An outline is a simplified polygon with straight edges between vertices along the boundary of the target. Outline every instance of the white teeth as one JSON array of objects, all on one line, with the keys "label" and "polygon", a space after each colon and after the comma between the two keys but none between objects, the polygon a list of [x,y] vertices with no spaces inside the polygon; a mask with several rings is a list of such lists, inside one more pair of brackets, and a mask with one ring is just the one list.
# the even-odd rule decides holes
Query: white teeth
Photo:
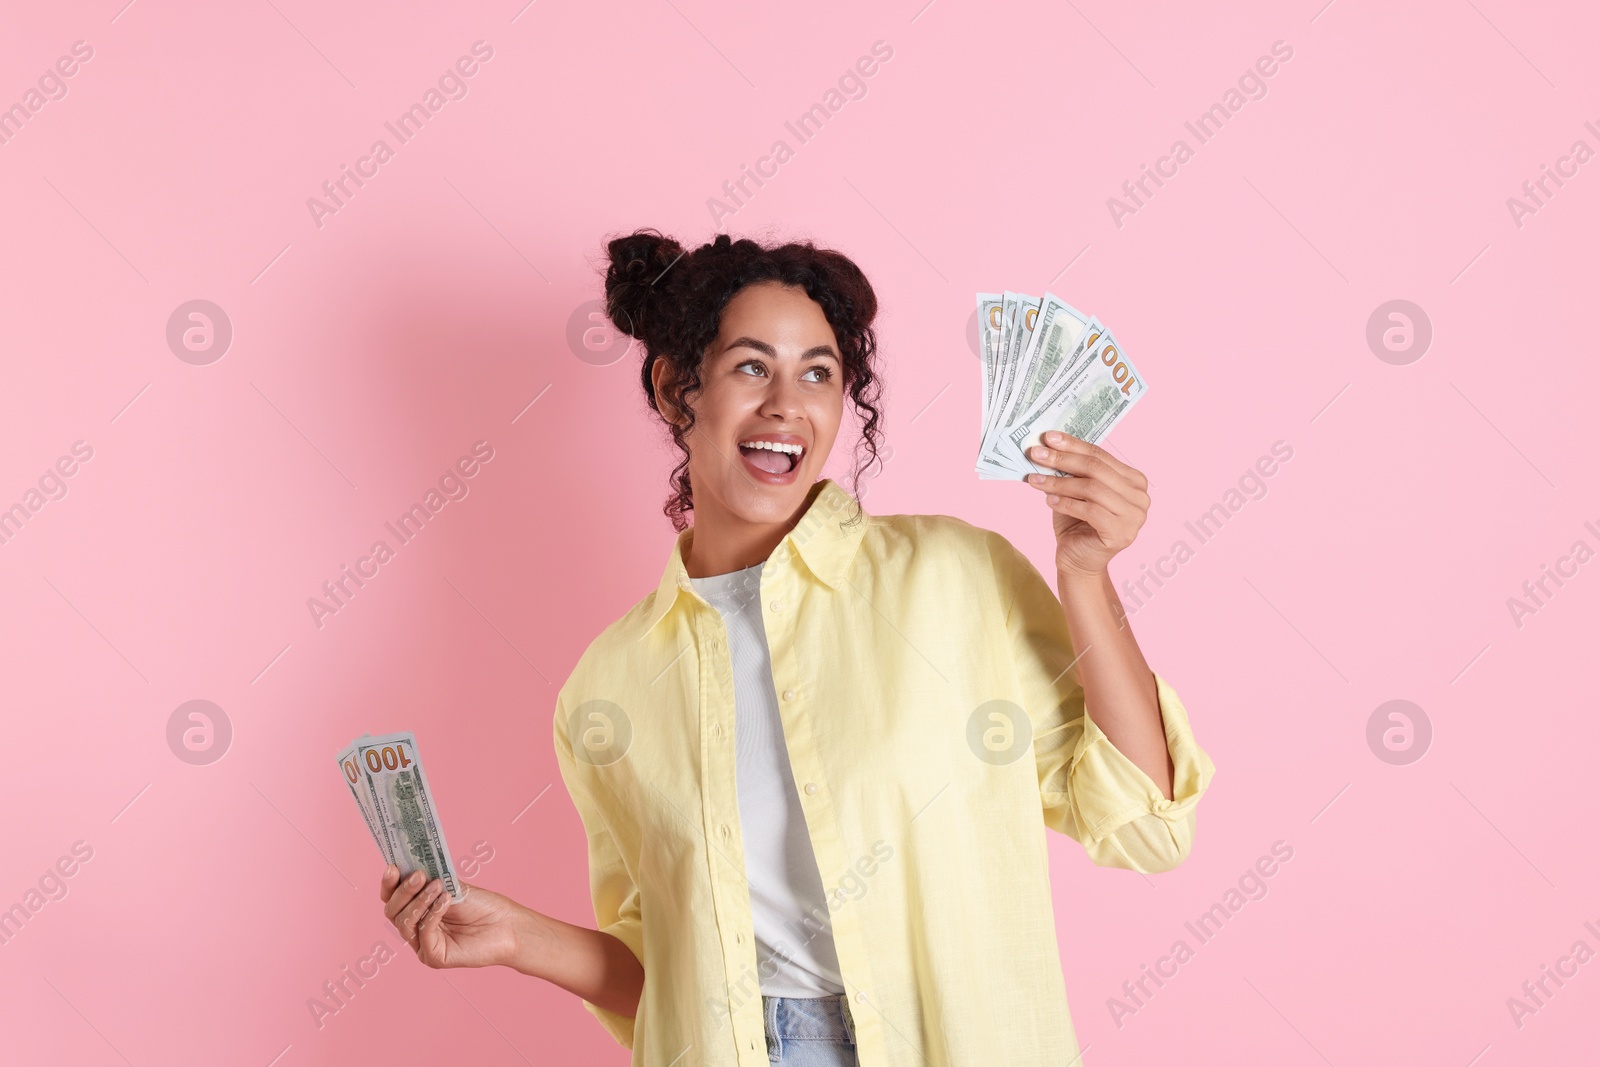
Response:
[{"label": "white teeth", "polygon": [[803,454],[804,450],[803,446],[791,444],[765,441],[740,442],[740,447],[751,448],[761,448],[791,454],[798,456]]}]

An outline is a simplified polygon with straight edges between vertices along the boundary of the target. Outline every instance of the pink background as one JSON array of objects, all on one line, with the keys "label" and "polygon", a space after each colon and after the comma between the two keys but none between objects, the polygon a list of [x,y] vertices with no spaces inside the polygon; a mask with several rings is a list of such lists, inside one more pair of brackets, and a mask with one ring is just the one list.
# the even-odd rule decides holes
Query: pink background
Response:
[{"label": "pink background", "polygon": [[[1600,562],[1589,561],[1519,628],[1506,602],[1581,539],[1600,549],[1592,303],[1600,161],[1589,162],[1519,227],[1505,202],[1600,122],[1591,4],[1471,2],[1154,4],[813,3],[785,8],[705,3],[215,4],[12,4],[0,42],[0,104],[10,104],[81,39],[94,54],[0,151],[4,202],[0,507],[18,502],[77,440],[94,454],[0,551],[4,748],[0,752],[0,908],[19,902],[78,840],[94,854],[0,951],[0,1060],[78,1064],[627,1063],[572,995],[505,970],[435,972],[418,965],[381,919],[377,857],[332,759],[360,731],[416,730],[456,855],[493,850],[474,880],[569,921],[591,923],[581,827],[555,769],[549,734],[553,694],[590,638],[654,586],[673,536],[659,509],[672,454],[641,401],[634,352],[599,355],[566,339],[573,311],[597,296],[601,239],[646,224],[698,245],[714,233],[707,200],[783,137],[795,154],[722,228],[763,238],[808,236],[855,256],[879,290],[891,461],[865,490],[870,511],[950,513],[1002,532],[1048,568],[1050,524],[1035,491],[974,476],[979,369],[964,337],[976,290],[1053,291],[1111,323],[1152,388],[1110,443],[1153,482],[1150,521],[1112,571],[1135,580],[1280,440],[1294,455],[1148,600],[1127,602],[1147,658],[1178,689],[1218,770],[1188,862],[1158,878],[1092,867],[1071,839],[1051,837],[1063,967],[1086,1062],[1554,1064],[1593,1059],[1600,962],[1591,961],[1519,1028],[1506,1001],[1581,940],[1600,952],[1600,855],[1594,836],[1594,663]],[[305,605],[479,439],[495,450],[469,489],[319,630]],[[494,50],[466,87],[319,229],[306,205],[448,69],[480,39]],[[1365,339],[1369,315],[1393,298],[1416,302],[1432,322],[1432,347],[1408,366],[1380,361]],[[167,347],[167,318],[193,298],[219,304],[235,333],[222,359],[192,366]],[[165,738],[174,708],[213,700],[233,725],[225,758],[202,767],[179,761]],[[1392,766],[1368,747],[1368,718],[1393,698],[1420,705],[1434,731],[1424,759]],[[894,54],[806,145],[784,129],[880,39]],[[1294,54],[1206,145],[1184,130],[1280,39]],[[1203,946],[1185,929],[1280,840],[1294,856]],[[382,939],[402,952],[319,1029],[306,1002]],[[1182,137],[1195,155],[1119,228],[1105,202]],[[1182,938],[1195,957],[1120,1026],[1106,1003]]]}]

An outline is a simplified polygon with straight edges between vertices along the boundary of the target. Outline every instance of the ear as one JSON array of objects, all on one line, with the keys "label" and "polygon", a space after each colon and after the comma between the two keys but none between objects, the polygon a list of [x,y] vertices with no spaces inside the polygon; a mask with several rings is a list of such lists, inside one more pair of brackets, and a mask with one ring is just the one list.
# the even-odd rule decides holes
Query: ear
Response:
[{"label": "ear", "polygon": [[651,375],[658,409],[670,424],[682,426],[686,421],[679,403],[679,389],[677,379],[669,360],[663,356],[656,359],[651,368]]}]

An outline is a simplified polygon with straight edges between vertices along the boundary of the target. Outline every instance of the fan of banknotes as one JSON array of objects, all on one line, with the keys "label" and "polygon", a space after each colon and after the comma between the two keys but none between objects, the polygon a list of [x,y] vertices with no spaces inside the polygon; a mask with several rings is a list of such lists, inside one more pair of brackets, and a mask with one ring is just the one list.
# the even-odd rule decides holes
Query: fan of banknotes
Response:
[{"label": "fan of banknotes", "polygon": [[1099,443],[1145,393],[1146,385],[1110,331],[1099,321],[1046,292],[1042,299],[1006,290],[1003,294],[976,294],[983,380],[982,434],[976,469],[981,478],[1016,480],[1033,473],[1061,474],[1028,458],[1027,449],[1041,442],[1043,432],[1060,430],[1091,443]]},{"label": "fan of banknotes", "polygon": [[450,854],[413,734],[405,732],[378,736],[364,735],[349,744],[337,757],[341,771],[386,862],[398,865],[402,879],[420,868],[429,882],[439,878],[453,901],[460,901],[465,895]]}]

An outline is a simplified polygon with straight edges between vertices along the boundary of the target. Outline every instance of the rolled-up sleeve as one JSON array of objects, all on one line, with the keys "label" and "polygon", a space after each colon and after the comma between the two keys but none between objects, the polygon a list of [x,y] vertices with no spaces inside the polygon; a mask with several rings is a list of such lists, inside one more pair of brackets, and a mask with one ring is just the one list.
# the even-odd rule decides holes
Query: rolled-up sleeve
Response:
[{"label": "rolled-up sleeve", "polygon": [[[643,964],[644,956],[639,892],[608,827],[600,804],[590,795],[575,765],[562,701],[558,698],[554,725],[554,745],[560,772],[586,831],[591,895],[597,929],[621,940]],[[623,1048],[633,1049],[635,1019],[582,1000],[583,1005]]]},{"label": "rolled-up sleeve", "polygon": [[1149,775],[1116,747],[1086,712],[1084,692],[1068,669],[1076,658],[1060,602],[1035,566],[997,533],[999,544],[990,544],[997,562],[997,577],[1008,588],[1007,628],[1024,709],[1032,725],[1035,760],[1045,825],[1080,842],[1095,864],[1152,873],[1173,869],[1190,853],[1195,831],[1195,808],[1213,776],[1215,766],[1194,738],[1186,710],[1174,689],[1157,673],[1152,671],[1173,771],[1173,797],[1169,801]]}]

